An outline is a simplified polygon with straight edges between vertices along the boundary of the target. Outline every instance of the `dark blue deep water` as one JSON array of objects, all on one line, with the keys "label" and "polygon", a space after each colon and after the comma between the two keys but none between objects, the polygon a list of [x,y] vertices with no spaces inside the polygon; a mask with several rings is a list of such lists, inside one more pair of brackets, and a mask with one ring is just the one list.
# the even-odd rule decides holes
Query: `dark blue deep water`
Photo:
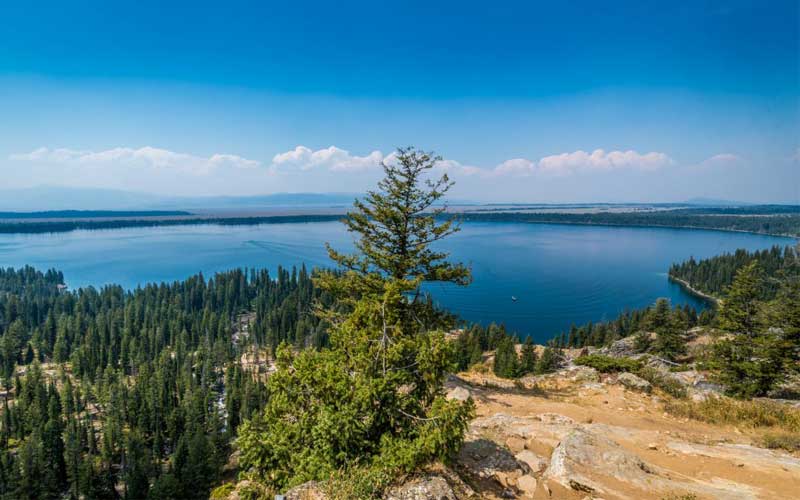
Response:
[{"label": "dark blue deep water", "polygon": [[[668,281],[666,273],[671,263],[693,256],[700,259],[738,248],[756,249],[794,243],[791,239],[740,233],[676,229],[524,224],[520,223],[465,223],[461,232],[443,244],[453,257],[471,265],[475,283],[465,288],[432,284],[430,289],[438,302],[468,320],[483,322],[504,322],[510,330],[544,341],[571,325],[611,318],[627,308],[644,307],[660,297],[668,297],[675,303],[703,304]],[[52,234],[0,235],[0,267],[17,267],[28,264],[42,269],[53,268],[61,269],[70,288],[117,283],[130,288],[149,282],[179,280],[201,271],[206,275],[236,267],[265,267],[273,271],[279,265],[325,266],[329,264],[323,244],[329,241],[335,248],[350,248],[350,237],[337,222],[320,223],[272,224],[253,226],[186,226],[86,231]]]}]

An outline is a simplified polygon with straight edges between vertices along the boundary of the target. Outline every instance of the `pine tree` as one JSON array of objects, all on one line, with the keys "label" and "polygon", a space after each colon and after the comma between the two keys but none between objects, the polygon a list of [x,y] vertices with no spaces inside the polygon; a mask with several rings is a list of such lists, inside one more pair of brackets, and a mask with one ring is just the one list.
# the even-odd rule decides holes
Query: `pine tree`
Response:
[{"label": "pine tree", "polygon": [[385,483],[379,479],[392,476],[389,472],[409,472],[431,459],[448,457],[460,447],[473,404],[449,401],[443,397],[443,384],[447,371],[453,368],[454,348],[440,330],[453,327],[452,316],[436,309],[420,290],[426,280],[468,284],[470,273],[464,266],[448,262],[445,255],[430,246],[459,229],[452,221],[438,221],[444,209],[435,205],[452,185],[446,176],[432,182],[423,179],[439,159],[432,154],[401,148],[394,163],[384,165],[385,178],[348,215],[345,226],[357,236],[356,253],[348,256],[328,247],[331,258],[340,266],[339,272],[319,273],[315,279],[319,287],[337,301],[333,308],[320,308],[320,315],[330,326],[330,348],[293,353],[287,346],[278,349],[277,370],[268,381],[270,397],[262,414],[240,426],[239,444],[243,467],[258,473],[267,482],[278,487],[311,479],[326,479],[354,463],[371,464],[379,470],[365,496],[377,495]]},{"label": "pine tree", "polygon": [[653,346],[655,351],[660,355],[670,360],[674,360],[679,356],[685,352],[685,345],[678,322],[671,310],[669,300],[664,298],[659,298],[651,312],[649,320],[649,326],[656,334],[656,338]]},{"label": "pine tree", "polygon": [[534,373],[536,368],[537,358],[536,348],[530,337],[527,337],[524,343],[521,351],[520,372],[524,374]]},{"label": "pine tree", "polygon": [[753,261],[739,269],[729,289],[718,316],[720,327],[730,332],[753,336],[757,331],[759,327],[758,315],[760,311],[763,286],[763,279],[761,270],[757,262]]},{"label": "pine tree", "polygon": [[552,372],[557,368],[559,360],[559,356],[554,347],[547,345],[544,349],[541,356],[536,365],[535,374],[543,374]]},{"label": "pine tree", "polygon": [[733,337],[718,341],[714,346],[714,363],[718,370],[717,377],[727,388],[729,394],[740,397],[764,396],[787,376],[786,363],[786,345],[781,334],[774,330],[762,328],[762,317],[768,314],[765,304],[761,301],[763,285],[763,277],[757,262],[753,261],[738,270],[719,314],[720,327],[733,333]]},{"label": "pine tree", "polygon": [[496,348],[493,366],[493,370],[496,375],[503,378],[514,378],[518,376],[520,368],[519,361],[515,347],[515,343],[511,337],[505,337]]}]

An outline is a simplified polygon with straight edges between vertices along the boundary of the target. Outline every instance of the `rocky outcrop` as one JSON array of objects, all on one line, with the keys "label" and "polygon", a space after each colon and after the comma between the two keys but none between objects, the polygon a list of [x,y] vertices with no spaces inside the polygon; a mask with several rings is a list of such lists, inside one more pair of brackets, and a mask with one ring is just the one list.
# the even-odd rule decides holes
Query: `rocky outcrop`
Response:
[{"label": "rocky outcrop", "polygon": [[481,438],[469,440],[465,442],[458,457],[458,462],[468,474],[480,479],[493,479],[503,486],[507,486],[509,478],[513,480],[521,476],[530,470],[527,465],[517,460],[512,453],[492,440]]},{"label": "rocky outcrop", "polygon": [[716,480],[704,481],[690,478],[654,465],[627,450],[590,426],[578,427],[562,441],[553,453],[550,465],[544,475],[544,480],[578,492],[598,496],[627,499],[651,498],[660,492],[665,495],[669,492],[698,495],[702,498],[735,499],[753,499],[758,497],[758,490],[741,484]]},{"label": "rocky outcrop", "polygon": [[652,385],[647,381],[638,376],[628,372],[623,372],[617,376],[617,381],[627,389],[648,394],[652,392]]},{"label": "rocky outcrop", "polygon": [[638,352],[635,346],[636,338],[635,340],[635,335],[630,335],[614,342],[610,345],[599,350],[600,353],[610,356],[619,357],[630,357],[636,355]]}]

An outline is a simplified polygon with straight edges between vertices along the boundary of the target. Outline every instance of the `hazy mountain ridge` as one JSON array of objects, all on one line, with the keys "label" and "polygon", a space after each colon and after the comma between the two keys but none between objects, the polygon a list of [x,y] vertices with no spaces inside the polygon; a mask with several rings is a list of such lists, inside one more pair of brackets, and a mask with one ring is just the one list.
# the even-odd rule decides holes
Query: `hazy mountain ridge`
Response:
[{"label": "hazy mountain ridge", "polygon": [[139,192],[105,189],[46,186],[37,186],[32,188],[0,190],[0,211],[19,212],[62,210],[137,210],[214,209],[218,210],[283,206],[333,206],[350,205],[359,194],[355,193],[280,193],[250,196],[171,197]]}]

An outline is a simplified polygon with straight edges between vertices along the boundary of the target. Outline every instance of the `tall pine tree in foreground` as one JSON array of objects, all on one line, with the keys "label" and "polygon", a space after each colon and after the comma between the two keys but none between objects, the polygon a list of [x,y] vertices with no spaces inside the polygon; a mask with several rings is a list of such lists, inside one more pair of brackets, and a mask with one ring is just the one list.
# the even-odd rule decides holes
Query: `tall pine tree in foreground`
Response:
[{"label": "tall pine tree in foreground", "polygon": [[434,250],[433,244],[459,230],[452,220],[440,221],[445,208],[438,203],[452,185],[446,175],[434,180],[429,175],[439,157],[410,148],[399,150],[394,163],[383,165],[385,177],[349,214],[344,224],[357,237],[355,254],[346,255],[329,247],[329,253],[340,269],[316,275],[316,284],[336,299],[334,306],[318,311],[330,326],[330,349],[293,351],[285,345],[278,350],[277,370],[268,381],[270,399],[262,413],[241,426],[238,443],[242,453],[242,465],[253,476],[279,490],[310,480],[329,480],[329,487],[338,489],[335,496],[374,497],[396,476],[436,459],[446,460],[459,449],[473,408],[471,402],[448,401],[442,393],[445,374],[453,367],[454,343],[446,341],[442,331],[453,326],[453,317],[437,308],[422,291],[423,283],[439,281],[467,285],[471,279],[468,268],[447,261],[447,254]]}]

